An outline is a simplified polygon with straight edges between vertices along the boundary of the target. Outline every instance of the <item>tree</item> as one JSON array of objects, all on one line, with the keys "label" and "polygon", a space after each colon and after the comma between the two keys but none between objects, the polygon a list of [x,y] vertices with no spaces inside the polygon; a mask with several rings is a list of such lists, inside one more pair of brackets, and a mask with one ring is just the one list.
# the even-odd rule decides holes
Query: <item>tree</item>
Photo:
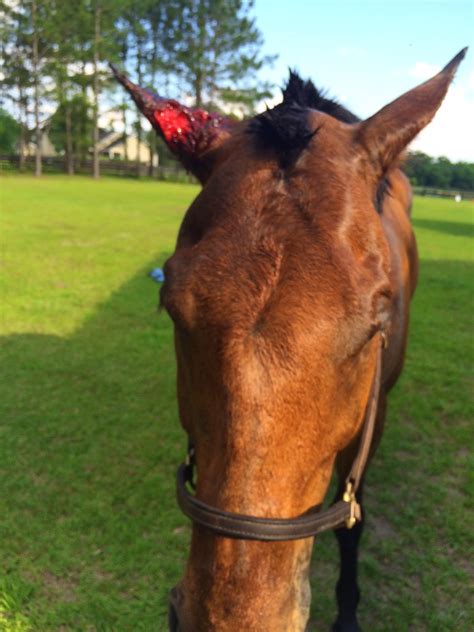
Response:
[{"label": "tree", "polygon": [[253,0],[177,0],[169,6],[171,13],[168,47],[174,46],[177,56],[177,72],[186,82],[195,99],[195,105],[201,108],[204,104],[221,105],[225,103],[237,103],[242,105],[247,111],[251,111],[258,100],[270,95],[268,84],[258,84],[257,72],[275,58],[262,56],[260,52],[263,42],[262,36],[250,14],[253,4]]},{"label": "tree", "polygon": [[51,20],[54,13],[54,3],[50,0],[22,0],[19,4],[25,12],[29,29],[27,33],[27,38],[31,51],[31,73],[33,89],[34,123],[34,129],[36,149],[35,154],[35,174],[38,178],[42,173],[42,123],[41,119],[43,103],[45,93],[46,75],[45,69],[48,57],[52,52],[52,39],[56,35],[51,26]]},{"label": "tree", "polygon": [[0,2],[0,34],[1,48],[2,100],[11,103],[17,114],[20,130],[18,146],[20,172],[24,169],[26,143],[28,139],[28,122],[32,83],[29,61],[31,54],[30,41],[28,32],[29,26],[29,16],[20,3]]},{"label": "tree", "polygon": [[[159,74],[164,76],[171,72],[176,60],[174,46],[168,46],[172,41],[168,35],[171,25],[175,23],[175,14],[172,2],[163,1],[158,3],[153,0],[145,0],[143,16],[143,23],[147,35],[148,45],[145,54],[145,64],[147,81],[152,90],[156,89]],[[153,161],[158,149],[158,136],[154,133],[145,135],[149,148],[149,176],[153,174]]]},{"label": "tree", "polygon": [[[126,67],[129,56],[130,43],[129,42],[128,25],[123,19],[119,19],[117,25],[117,39],[118,57],[122,66]],[[122,115],[123,132],[124,152],[124,159],[128,164],[128,127],[127,114],[130,108],[130,101],[127,94],[124,90],[120,90],[120,103],[116,108]]]},{"label": "tree", "polygon": [[458,188],[462,190],[474,191],[474,163],[460,162],[453,165],[452,184],[452,188]]},{"label": "tree", "polygon": [[[80,120],[76,115],[78,110],[77,103],[84,104],[84,99],[77,99],[80,83],[76,82],[77,71],[74,70],[79,48],[78,27],[76,20],[76,11],[77,7],[59,0],[51,0],[52,9],[51,26],[52,53],[47,65],[47,71],[54,83],[51,93],[58,107],[54,120],[57,127],[59,117],[63,126],[61,134],[56,133],[54,145],[59,152],[64,152],[66,159],[67,174],[73,175],[75,168],[75,150],[73,146],[73,140],[74,132]],[[73,108],[77,111],[73,115]]]},{"label": "tree", "polygon": [[67,169],[69,174],[74,173],[74,158],[78,156],[82,156],[86,155],[89,149],[93,123],[89,103],[83,99],[82,93],[77,93],[68,100],[62,100],[56,111],[51,118],[49,125],[49,137],[55,148],[59,153],[64,152],[66,156]]},{"label": "tree", "polygon": [[21,130],[20,131],[21,126],[9,113],[2,109],[0,109],[0,152],[12,154],[17,150],[18,144],[20,138]]},{"label": "tree", "polygon": [[31,17],[32,35],[31,39],[32,43],[32,64],[34,92],[34,107],[35,127],[36,149],[35,176],[40,176],[42,172],[42,164],[41,160],[42,156],[42,133],[39,116],[40,108],[40,48],[39,44],[40,38],[40,22],[38,12],[37,0],[31,0]]},{"label": "tree", "polygon": [[410,152],[405,163],[404,168],[411,181],[414,185],[431,187],[445,189],[474,190],[474,164],[465,162],[452,163],[447,157],[433,158],[421,152],[417,151],[415,152]]},{"label": "tree", "polygon": [[[4,67],[7,71],[4,80],[5,84],[15,88],[16,100],[20,110],[20,121],[23,113],[25,127],[29,112],[27,108],[30,99],[33,103],[34,125],[34,134],[36,147],[35,174],[40,177],[42,170],[42,121],[45,87],[47,80],[45,69],[48,56],[51,52],[51,17],[54,12],[52,0],[18,0],[14,2],[3,1],[0,6],[9,26],[6,27],[7,43],[5,47],[6,57]],[[23,147],[26,134],[22,133],[20,157],[23,153]]]},{"label": "tree", "polygon": [[117,18],[123,8],[123,0],[81,0],[82,8],[81,50],[82,56],[83,74],[85,78],[87,64],[92,63],[92,74],[89,81],[84,81],[83,86],[84,96],[87,96],[87,86],[89,82],[92,92],[92,117],[93,121],[92,138],[92,147],[93,161],[92,176],[97,179],[100,175],[99,150],[99,127],[100,99],[109,76],[106,62],[117,59],[119,42],[117,24]]},{"label": "tree", "polygon": [[446,157],[441,157],[434,161],[431,174],[430,173],[433,184],[431,185],[443,189],[449,189],[451,185],[453,165]]},{"label": "tree", "polygon": [[[138,84],[149,87],[156,90],[158,79],[171,69],[174,64],[169,61],[175,58],[169,35],[169,20],[173,13],[173,0],[162,0],[158,2],[154,0],[126,0],[118,23],[120,37],[119,56],[122,66],[132,68]],[[156,135],[148,134],[143,135],[142,118],[137,110],[133,126],[138,142],[146,141],[149,148],[149,172],[151,175],[154,156],[157,150]],[[126,116],[129,100],[127,99],[117,108],[122,114],[126,134]],[[141,164],[140,159],[137,155],[136,164],[137,176],[141,171]],[[127,98],[121,90],[121,99]]]},{"label": "tree", "polygon": [[418,151],[409,153],[404,165],[404,168],[413,185],[426,186],[432,168],[433,160],[430,156]]},{"label": "tree", "polygon": [[93,177],[98,178],[100,174],[99,169],[99,154],[98,150],[99,134],[98,116],[99,114],[99,98],[100,86],[99,69],[98,65],[100,60],[100,51],[102,36],[101,30],[102,24],[102,4],[100,0],[96,0],[93,4],[93,27],[94,31],[93,40],[93,126]]},{"label": "tree", "polygon": [[[133,51],[133,58],[138,85],[143,85],[145,67],[145,46],[147,38],[147,32],[143,23],[147,2],[146,0],[140,0],[132,1],[126,13],[126,20],[128,24],[129,32],[130,49]],[[142,138],[142,125],[140,113],[137,110],[134,126],[138,145],[140,145]],[[141,165],[139,151],[137,151],[136,164],[136,170],[137,176],[140,176]]]},{"label": "tree", "polygon": [[[270,59],[261,55],[262,37],[250,14],[254,0],[76,0],[73,4],[62,0],[0,0],[0,71],[3,101],[14,111],[20,124],[19,151],[22,166],[29,129],[34,128],[31,136],[36,142],[36,174],[40,176],[42,168],[42,139],[46,107],[55,106],[53,141],[59,152],[65,155],[68,172],[73,174],[77,160],[81,160],[92,148],[94,177],[98,177],[100,164],[98,147],[101,104],[110,80],[107,62],[119,60],[129,70],[134,69],[137,82],[152,88],[159,86],[168,94],[169,80],[188,96],[194,94],[197,105],[211,104],[216,109],[233,102],[242,104],[249,109],[265,94],[265,86],[258,85],[256,73]],[[157,150],[157,140],[154,135],[144,135],[139,117],[135,125],[138,138],[147,140],[150,150],[150,172]],[[122,102],[121,110],[126,134],[128,103]],[[88,143],[84,142],[86,134],[91,134]],[[88,112],[92,114],[92,128]]]}]

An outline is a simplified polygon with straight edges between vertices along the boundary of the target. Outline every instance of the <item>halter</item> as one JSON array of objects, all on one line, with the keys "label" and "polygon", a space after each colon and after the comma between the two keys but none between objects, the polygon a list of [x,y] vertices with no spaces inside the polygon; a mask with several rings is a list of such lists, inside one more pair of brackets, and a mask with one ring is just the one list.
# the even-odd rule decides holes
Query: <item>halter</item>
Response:
[{"label": "halter", "polygon": [[350,529],[362,519],[361,508],[355,497],[366,465],[371,446],[377,411],[380,387],[382,358],[382,352],[386,345],[386,335],[381,331],[381,342],[378,350],[375,370],[368,402],[358,451],[348,476],[345,481],[345,490],[341,499],[324,511],[319,511],[321,505],[315,505],[299,516],[289,519],[267,518],[228,512],[209,505],[198,499],[188,490],[187,484],[194,488],[195,451],[191,443],[189,447],[186,462],[179,466],[177,472],[177,501],[183,513],[195,523],[207,528],[215,534],[236,539],[264,541],[287,541],[311,537],[327,530],[345,526]]}]

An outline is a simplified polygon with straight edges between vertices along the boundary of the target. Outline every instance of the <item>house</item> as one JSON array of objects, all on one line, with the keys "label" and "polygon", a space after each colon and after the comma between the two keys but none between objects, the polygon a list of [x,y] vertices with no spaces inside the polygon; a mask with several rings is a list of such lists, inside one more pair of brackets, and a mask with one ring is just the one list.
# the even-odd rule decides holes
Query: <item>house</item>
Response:
[{"label": "house", "polygon": [[[41,152],[42,156],[47,157],[52,157],[58,155],[53,144],[50,139],[46,127],[43,127],[43,132],[41,136]],[[34,156],[36,153],[36,142],[34,142],[35,133],[34,130],[30,132],[30,137],[31,139],[26,146],[25,156]]]},{"label": "house", "polygon": [[[126,135],[122,132],[117,132],[99,128],[99,141],[98,146],[100,156],[109,159],[125,160],[126,155],[130,162],[136,162],[138,157],[140,163],[148,165],[150,158],[150,153],[148,145],[142,141],[139,142],[137,137],[133,135]],[[41,150],[42,156],[46,158],[59,156],[59,155],[49,137],[48,130],[48,120],[43,126],[43,132],[41,138]],[[26,155],[34,156],[36,152],[36,142],[30,142],[27,146]],[[159,163],[159,158],[158,154],[154,154],[153,159],[153,166],[157,167]]]},{"label": "house", "polygon": [[[140,163],[149,164],[150,156],[150,151],[148,145],[142,141],[138,141],[137,137],[133,135],[126,135],[122,132],[99,130],[100,134],[100,139],[98,145],[100,155],[112,159],[117,159],[124,160],[126,156],[130,162],[136,162],[138,157]],[[153,157],[153,166],[157,167],[159,163],[159,157],[156,152]]]}]

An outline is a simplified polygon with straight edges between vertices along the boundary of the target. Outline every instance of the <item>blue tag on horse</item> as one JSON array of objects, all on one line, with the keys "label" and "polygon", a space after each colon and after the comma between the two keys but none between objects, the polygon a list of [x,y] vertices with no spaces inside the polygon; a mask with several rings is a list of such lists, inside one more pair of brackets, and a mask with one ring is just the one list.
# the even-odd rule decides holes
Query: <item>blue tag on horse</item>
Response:
[{"label": "blue tag on horse", "polygon": [[159,283],[163,282],[165,277],[164,276],[163,270],[160,268],[154,268],[154,269],[150,271],[149,276],[158,283]]}]

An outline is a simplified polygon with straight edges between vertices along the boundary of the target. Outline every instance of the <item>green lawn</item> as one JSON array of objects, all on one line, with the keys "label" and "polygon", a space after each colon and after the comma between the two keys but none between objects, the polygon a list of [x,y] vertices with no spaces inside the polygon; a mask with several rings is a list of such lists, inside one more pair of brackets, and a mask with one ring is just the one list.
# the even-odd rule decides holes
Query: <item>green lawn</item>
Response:
[{"label": "green lawn", "polygon": [[[4,632],[94,631],[166,631],[166,593],[179,577],[186,555],[190,530],[186,519],[178,513],[174,498],[174,472],[185,451],[185,438],[177,423],[171,326],[166,315],[156,311],[158,286],[146,274],[153,266],[160,265],[172,250],[181,215],[198,190],[196,186],[108,179],[96,182],[86,178],[45,177],[41,180],[11,176],[0,180],[1,204],[2,391],[0,397],[0,628]],[[470,371],[473,357],[473,204],[420,198],[415,201],[414,220],[422,261],[420,284],[414,304],[409,352],[404,376],[393,393],[386,435],[368,477],[366,502],[369,519],[361,554],[361,622],[367,632],[474,630],[474,613],[471,601],[474,479],[468,480],[470,449],[473,443]],[[337,552],[332,534],[326,534],[316,543],[313,568],[313,603],[310,630],[327,630],[335,612],[333,593],[337,569]]]}]

